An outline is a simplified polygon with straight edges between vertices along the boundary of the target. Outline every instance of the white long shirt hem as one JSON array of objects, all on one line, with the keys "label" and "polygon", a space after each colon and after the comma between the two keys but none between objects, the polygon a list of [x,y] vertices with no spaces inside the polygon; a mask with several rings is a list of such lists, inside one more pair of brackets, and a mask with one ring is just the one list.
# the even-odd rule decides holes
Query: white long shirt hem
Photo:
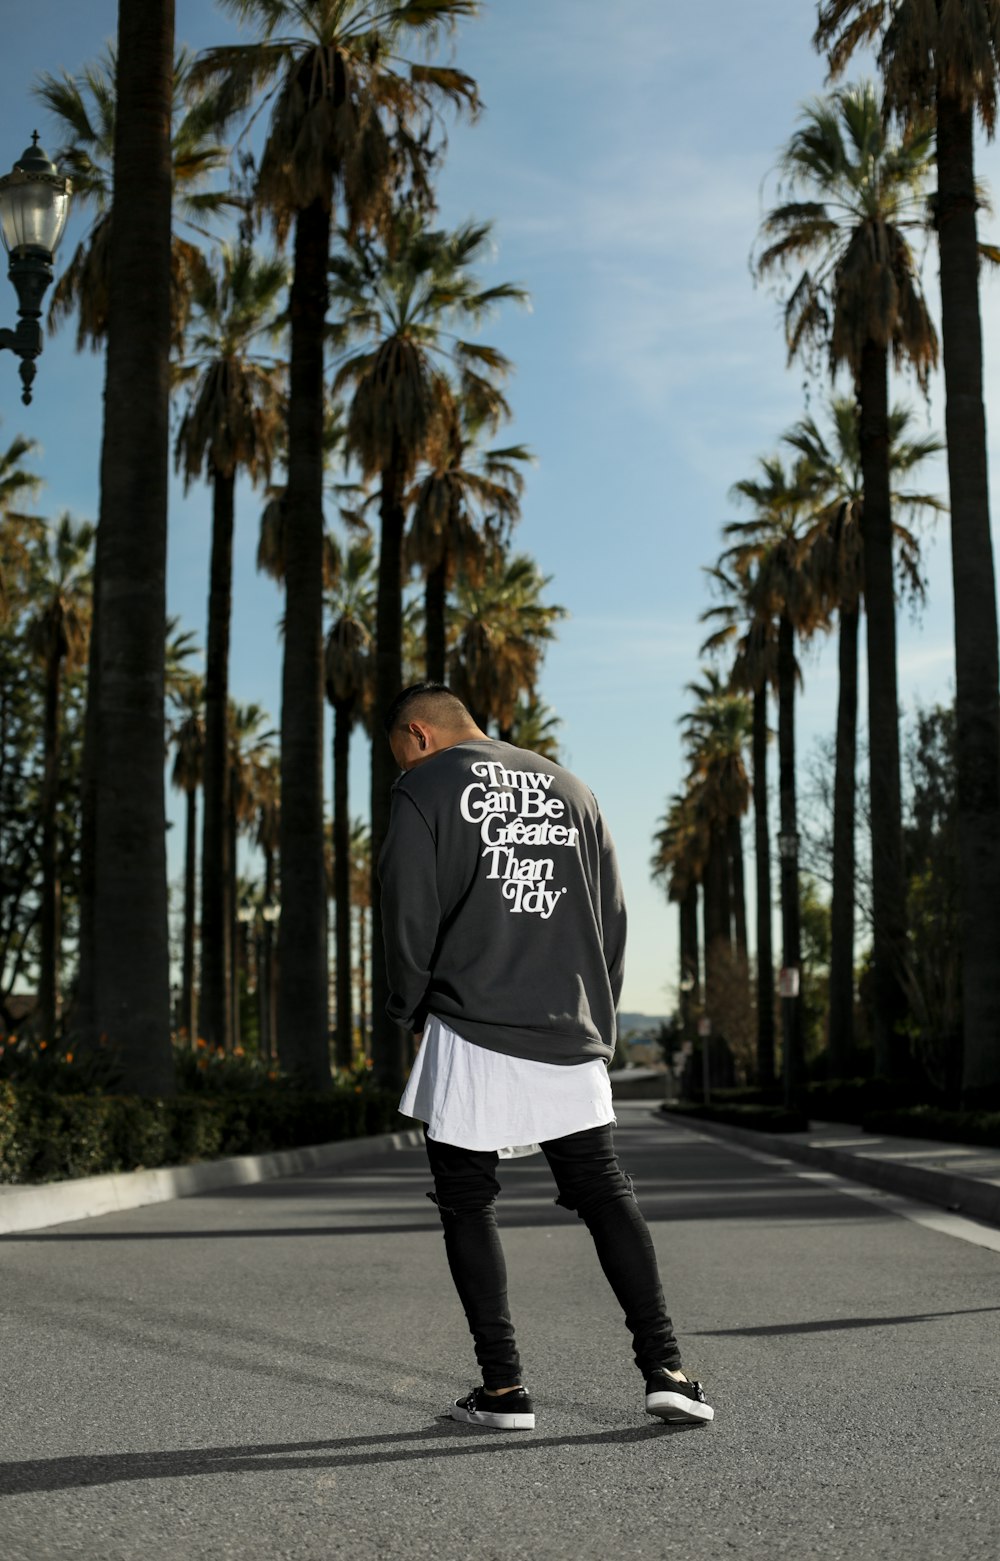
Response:
[{"label": "white long shirt hem", "polygon": [[600,1056],[567,1065],[530,1060],[496,1052],[467,1041],[436,1016],[428,1015],[420,1046],[399,1105],[400,1113],[426,1123],[428,1135],[436,1141],[474,1150],[497,1152],[501,1159],[536,1153],[544,1142],[615,1121],[608,1067]]}]

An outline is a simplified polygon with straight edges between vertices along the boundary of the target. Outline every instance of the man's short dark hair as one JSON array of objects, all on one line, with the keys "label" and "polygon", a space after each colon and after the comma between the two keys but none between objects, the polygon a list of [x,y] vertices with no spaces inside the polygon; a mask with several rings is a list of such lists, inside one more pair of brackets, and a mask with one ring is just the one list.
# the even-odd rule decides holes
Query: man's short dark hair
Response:
[{"label": "man's short dark hair", "polygon": [[466,705],[443,682],[425,681],[408,686],[401,691],[392,702],[384,720],[384,731],[390,736],[415,718],[431,721],[447,729],[460,729],[474,723]]}]

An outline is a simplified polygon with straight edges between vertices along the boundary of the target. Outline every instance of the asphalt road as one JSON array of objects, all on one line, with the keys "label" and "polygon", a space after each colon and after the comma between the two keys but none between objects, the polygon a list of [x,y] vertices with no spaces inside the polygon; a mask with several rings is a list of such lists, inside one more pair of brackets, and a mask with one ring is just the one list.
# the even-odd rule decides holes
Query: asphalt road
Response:
[{"label": "asphalt road", "polygon": [[1000,1252],[931,1230],[832,1185],[657,1120],[647,1104],[619,1105],[618,1149],[651,1225],[688,1373],[700,1376],[718,1413],[711,1427],[678,1429],[647,1419],[627,1335],[582,1223],[556,1206],[547,1166],[539,1157],[502,1165],[501,1215],[519,1343],[538,1418],[535,1433],[486,1433],[439,1417],[446,1402],[477,1381],[470,1338],[451,1287],[422,1151],[0,1239],[0,1557],[6,1561],[395,1561],[399,1557],[515,1561],[609,1557],[996,1561],[1000,1543]]}]

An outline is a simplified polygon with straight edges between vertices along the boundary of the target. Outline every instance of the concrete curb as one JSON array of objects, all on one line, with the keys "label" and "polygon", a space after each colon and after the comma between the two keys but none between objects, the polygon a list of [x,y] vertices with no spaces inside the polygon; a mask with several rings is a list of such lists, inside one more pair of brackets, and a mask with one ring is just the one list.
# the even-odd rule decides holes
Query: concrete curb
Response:
[{"label": "concrete curb", "polygon": [[0,1187],[0,1235],[8,1235],[240,1185],[246,1185],[338,1164],[346,1164],[388,1151],[424,1146],[422,1129],[413,1129],[255,1155],[240,1156],[194,1164],[115,1173],[39,1185]]},{"label": "concrete curb", "polygon": [[[896,1193],[1000,1226],[1000,1186],[973,1178],[849,1153],[845,1151],[800,1142],[785,1135],[770,1134],[660,1111],[656,1114],[663,1120],[705,1135],[729,1140],[778,1158],[808,1164],[865,1184]],[[931,1153],[937,1145],[929,1141],[928,1148]]]}]

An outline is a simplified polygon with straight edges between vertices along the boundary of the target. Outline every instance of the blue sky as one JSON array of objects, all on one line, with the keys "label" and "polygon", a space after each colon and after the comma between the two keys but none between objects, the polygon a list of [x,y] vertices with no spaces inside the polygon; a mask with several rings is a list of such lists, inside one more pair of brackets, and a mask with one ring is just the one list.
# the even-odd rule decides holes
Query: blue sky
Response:
[{"label": "blue sky", "polygon": [[[632,921],[623,1008],[661,1014],[675,1001],[676,917],[647,877],[652,832],[683,772],[677,723],[686,706],[685,683],[698,675],[699,615],[710,602],[702,569],[719,553],[721,524],[737,514],[727,492],[805,411],[801,369],[787,369],[775,298],[753,286],[747,262],[777,152],[794,127],[799,104],[823,87],[823,64],[809,46],[815,8],[795,0],[720,0],[712,7],[664,4],[662,0],[495,0],[457,36],[455,61],[477,78],[487,108],[477,125],[455,124],[439,185],[442,220],[491,219],[497,250],[485,274],[522,283],[532,294],[531,312],[507,308],[482,333],[514,359],[512,435],[536,452],[516,540],[553,579],[548,594],[571,612],[547,658],[540,692],[562,718],[563,758],[596,790],[617,841]],[[0,356],[0,439],[22,431],[42,441],[43,512],[97,517],[102,360],[74,354],[71,329],[47,342],[31,408],[21,408],[15,362]],[[114,34],[113,0],[34,0],[9,30],[0,73],[0,163],[8,167],[37,126],[50,153],[57,137],[28,90],[38,70],[79,69]],[[232,694],[280,716],[279,592],[253,567],[261,499],[242,483],[238,492],[232,663]],[[951,697],[953,682],[950,560],[945,519],[924,529],[930,600],[918,622],[900,614],[900,676],[904,707]],[[168,608],[204,643],[210,510],[209,491],[173,483],[170,514]],[[833,642],[806,651],[799,728],[803,753],[832,732],[837,681]],[[177,0],[177,38],[197,48],[234,36],[233,24],[203,0]],[[1000,430],[1000,377],[990,345],[1000,334],[1000,292],[988,277],[983,288],[988,420]],[[892,393],[915,403],[917,430],[940,429],[944,417],[939,383],[926,406],[913,385],[900,378]],[[171,877],[180,880],[181,799],[169,794]],[[352,774],[354,809],[367,809],[366,750],[357,739]],[[933,309],[938,309],[937,258],[930,248],[923,272]],[[924,469],[924,486],[945,496],[947,474],[941,461]],[[998,151],[983,145],[979,171],[997,189]],[[58,258],[66,261],[83,228],[75,215]],[[820,413],[827,386],[815,384],[810,410]],[[13,290],[1,319],[14,323]],[[994,437],[990,469],[1000,470]]]}]

